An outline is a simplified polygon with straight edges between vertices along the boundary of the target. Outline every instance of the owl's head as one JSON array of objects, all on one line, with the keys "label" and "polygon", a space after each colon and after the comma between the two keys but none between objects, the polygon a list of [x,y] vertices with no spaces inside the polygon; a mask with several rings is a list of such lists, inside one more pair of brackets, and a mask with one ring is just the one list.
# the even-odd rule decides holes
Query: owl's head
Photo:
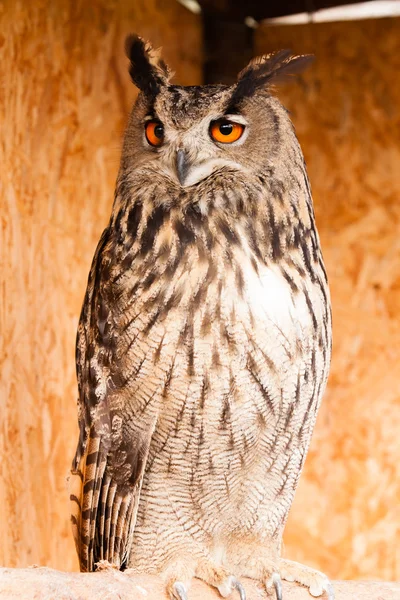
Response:
[{"label": "owl's head", "polygon": [[236,83],[230,86],[222,85],[212,85],[185,87],[170,84],[171,72],[160,56],[150,45],[137,36],[130,36],[127,41],[126,48],[130,64],[130,76],[140,92],[130,118],[125,139],[123,158],[125,169],[139,171],[155,178],[166,177],[177,185],[186,188],[200,185],[217,172],[222,177],[226,174],[240,173],[241,177],[258,175],[275,166],[293,147],[294,133],[287,113],[276,98],[270,94],[271,85],[278,83],[303,70],[310,60],[311,56],[292,56],[290,51],[284,50],[254,59],[240,72]]}]

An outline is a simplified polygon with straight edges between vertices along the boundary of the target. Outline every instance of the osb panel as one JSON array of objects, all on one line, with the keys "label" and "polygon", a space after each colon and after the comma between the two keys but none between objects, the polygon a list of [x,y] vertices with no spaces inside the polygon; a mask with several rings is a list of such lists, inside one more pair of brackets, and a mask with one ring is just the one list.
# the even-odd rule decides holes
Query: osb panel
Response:
[{"label": "osb panel", "polygon": [[174,0],[106,1],[64,0],[21,2],[0,2],[0,52],[1,56],[0,103],[0,196],[1,200],[0,261],[0,565],[24,566],[37,563],[67,570],[77,566],[70,532],[65,477],[69,468],[77,440],[76,387],[74,368],[74,345],[76,328],[90,264],[96,244],[109,216],[119,158],[120,137],[135,91],[129,80],[122,42],[129,31],[136,31],[165,48],[165,56],[177,72],[177,80],[184,84],[198,84],[201,76],[201,39],[200,18],[191,14]]},{"label": "osb panel", "polygon": [[400,446],[399,442],[400,420],[400,211],[400,19],[297,26],[260,27],[256,35],[257,54],[288,47],[299,53],[310,52],[316,54],[316,62],[299,82],[282,88],[278,94],[291,112],[308,164],[322,244],[332,291],[334,334],[334,348],[331,376],[304,473],[286,531],[286,554],[294,559],[317,566],[335,578],[369,578],[400,579]]}]

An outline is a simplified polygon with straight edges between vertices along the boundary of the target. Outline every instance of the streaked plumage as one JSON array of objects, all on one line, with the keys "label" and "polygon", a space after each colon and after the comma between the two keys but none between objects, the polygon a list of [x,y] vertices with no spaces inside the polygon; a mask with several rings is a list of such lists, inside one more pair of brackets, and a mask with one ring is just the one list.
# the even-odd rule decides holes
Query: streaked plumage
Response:
[{"label": "streaked plumage", "polygon": [[[169,84],[169,69],[139,38],[130,39],[131,79],[142,88],[127,127],[111,220],[100,241],[92,265],[78,331],[77,350],[80,437],[71,475],[72,524],[82,570],[93,570],[100,559],[141,572],[162,573],[171,597],[185,598],[185,588],[193,575],[204,579],[227,597],[236,586],[236,576],[252,576],[279,590],[279,577],[293,578],[320,594],[329,587],[326,576],[280,558],[282,533],[306,455],[328,373],[331,343],[331,326],[329,292],[314,220],[310,188],[302,154],[286,111],[270,92],[269,85],[300,68],[307,59],[283,52],[254,61],[241,73],[237,84],[183,88]],[[234,144],[217,144],[209,137],[210,122],[225,116],[245,126],[243,136]],[[144,127],[149,117],[163,124],[165,139],[158,149],[147,144]]]}]

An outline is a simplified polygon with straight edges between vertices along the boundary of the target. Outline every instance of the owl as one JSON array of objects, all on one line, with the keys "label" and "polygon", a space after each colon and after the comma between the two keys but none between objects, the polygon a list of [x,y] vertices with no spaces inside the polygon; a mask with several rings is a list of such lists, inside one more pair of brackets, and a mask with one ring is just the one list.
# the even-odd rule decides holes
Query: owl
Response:
[{"label": "owl", "polygon": [[126,41],[132,79],[140,91],[127,125],[111,217],[95,252],[79,324],[76,351],[79,392],[78,406],[80,434],[71,474],[72,526],[82,571],[93,571],[101,560],[134,573],[159,573],[172,600],[188,600],[190,581],[196,576],[217,589],[222,597],[246,596],[240,577],[259,579],[268,593],[282,600],[282,579],[306,585],[313,596],[335,597],[326,575],[281,557],[282,535],[308,449],[329,368],[331,349],[331,318],[328,285],[315,224],[310,187],[303,156],[287,112],[272,93],[272,85],[301,70],[310,59],[281,51],[252,60],[232,85],[179,86],[170,83],[171,73],[158,52],[136,35]]}]

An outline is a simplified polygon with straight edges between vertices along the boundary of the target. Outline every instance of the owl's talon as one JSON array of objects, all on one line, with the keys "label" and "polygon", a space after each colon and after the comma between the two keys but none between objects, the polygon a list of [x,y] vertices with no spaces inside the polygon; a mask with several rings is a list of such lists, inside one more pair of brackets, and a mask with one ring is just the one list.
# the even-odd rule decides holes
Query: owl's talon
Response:
[{"label": "owl's talon", "polygon": [[272,576],[272,582],[275,588],[276,600],[282,600],[282,585],[281,578],[279,574],[280,573],[274,573]]},{"label": "owl's talon", "polygon": [[244,588],[240,582],[235,576],[229,575],[221,584],[217,586],[220,594],[224,598],[231,597],[233,590],[237,590],[240,596],[240,600],[246,600],[246,594]]},{"label": "owl's talon", "polygon": [[187,592],[185,586],[182,582],[176,581],[173,585],[173,593],[175,597],[179,600],[188,600]]},{"label": "owl's talon", "polygon": [[240,600],[246,600],[246,593],[244,588],[238,579],[234,578],[231,586],[239,592]]},{"label": "owl's talon", "polygon": [[335,600],[335,596],[334,589],[331,583],[329,583],[326,588],[326,591],[328,600]]}]

